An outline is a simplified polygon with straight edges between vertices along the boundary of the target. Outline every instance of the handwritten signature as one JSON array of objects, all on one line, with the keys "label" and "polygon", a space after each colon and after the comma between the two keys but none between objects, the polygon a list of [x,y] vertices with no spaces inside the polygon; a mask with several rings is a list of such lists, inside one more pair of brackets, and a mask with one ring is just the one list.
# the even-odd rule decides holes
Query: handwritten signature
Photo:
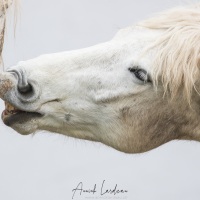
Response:
[{"label": "handwritten signature", "polygon": [[128,193],[128,190],[124,189],[118,189],[118,185],[116,183],[115,186],[111,189],[109,189],[105,188],[105,181],[104,179],[102,183],[99,192],[97,189],[97,184],[93,184],[95,185],[93,187],[89,189],[85,189],[83,185],[83,182],[79,182],[77,186],[75,187],[77,188],[72,189],[72,199],[74,199],[75,195],[78,195],[79,193],[80,197],[83,193],[92,194],[90,195],[98,194],[102,196],[107,194],[108,195],[116,195],[121,194]]}]

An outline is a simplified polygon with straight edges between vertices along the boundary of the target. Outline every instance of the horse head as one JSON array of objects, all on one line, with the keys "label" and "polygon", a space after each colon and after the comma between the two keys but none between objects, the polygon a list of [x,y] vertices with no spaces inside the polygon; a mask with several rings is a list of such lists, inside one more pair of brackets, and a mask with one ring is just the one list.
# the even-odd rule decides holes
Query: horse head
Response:
[{"label": "horse head", "polygon": [[5,101],[6,107],[2,115],[3,123],[22,134],[30,134],[42,130],[58,133],[71,137],[100,142],[124,152],[135,153],[148,151],[174,139],[200,140],[199,111],[199,72],[200,10],[198,6],[178,8],[162,13],[158,16],[119,31],[112,40],[107,42],[83,49],[65,52],[43,55],[33,59],[19,62],[16,66],[11,67],[0,75],[0,96]]}]

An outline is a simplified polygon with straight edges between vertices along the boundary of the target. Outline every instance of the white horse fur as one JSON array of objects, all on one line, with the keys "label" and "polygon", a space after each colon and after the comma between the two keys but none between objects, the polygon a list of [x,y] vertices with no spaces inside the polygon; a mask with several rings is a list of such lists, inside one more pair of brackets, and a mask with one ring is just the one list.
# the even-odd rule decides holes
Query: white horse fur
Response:
[{"label": "white horse fur", "polygon": [[112,40],[95,46],[79,50],[43,55],[27,61],[22,61],[0,75],[0,94],[2,99],[7,102],[7,107],[2,116],[4,123],[22,134],[30,134],[42,129],[72,137],[100,142],[126,153],[136,153],[148,151],[174,139],[183,139],[200,141],[200,98],[199,93],[200,87],[199,80],[200,76],[199,71],[200,64],[199,60],[200,50],[200,6],[196,5],[191,7],[184,7],[171,10],[131,27],[119,31]]}]

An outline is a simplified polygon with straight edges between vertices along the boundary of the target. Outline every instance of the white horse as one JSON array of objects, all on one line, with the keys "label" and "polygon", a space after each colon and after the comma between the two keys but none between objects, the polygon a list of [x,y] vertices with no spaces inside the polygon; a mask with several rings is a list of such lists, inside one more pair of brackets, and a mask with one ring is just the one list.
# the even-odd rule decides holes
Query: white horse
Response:
[{"label": "white horse", "polygon": [[183,7],[174,9],[161,14],[156,17],[119,31],[112,40],[89,48],[73,51],[43,55],[27,61],[22,61],[5,72],[0,74],[0,96],[6,103],[6,108],[2,115],[2,119],[6,125],[14,129],[21,134],[30,134],[42,129],[72,137],[101,142],[118,150],[129,153],[135,153],[148,151],[174,139],[200,140],[200,98],[199,94],[200,84],[200,76],[199,72],[200,62],[200,5],[189,7]]}]

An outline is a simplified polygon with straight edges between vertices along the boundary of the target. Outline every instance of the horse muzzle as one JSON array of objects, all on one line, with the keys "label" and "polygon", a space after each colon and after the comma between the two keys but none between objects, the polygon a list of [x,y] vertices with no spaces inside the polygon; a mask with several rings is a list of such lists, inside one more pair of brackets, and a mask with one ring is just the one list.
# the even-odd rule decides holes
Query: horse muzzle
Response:
[{"label": "horse muzzle", "polygon": [[4,123],[9,126],[13,124],[16,121],[22,120],[22,118],[24,122],[29,116],[29,118],[31,117],[40,116],[41,114],[34,112],[34,109],[29,110],[31,106],[28,106],[29,102],[29,101],[33,101],[36,97],[36,91],[31,85],[26,82],[24,77],[25,77],[23,73],[15,71],[11,71],[7,72],[4,72],[0,74],[0,97],[5,103],[5,109],[2,113],[1,117]]}]

